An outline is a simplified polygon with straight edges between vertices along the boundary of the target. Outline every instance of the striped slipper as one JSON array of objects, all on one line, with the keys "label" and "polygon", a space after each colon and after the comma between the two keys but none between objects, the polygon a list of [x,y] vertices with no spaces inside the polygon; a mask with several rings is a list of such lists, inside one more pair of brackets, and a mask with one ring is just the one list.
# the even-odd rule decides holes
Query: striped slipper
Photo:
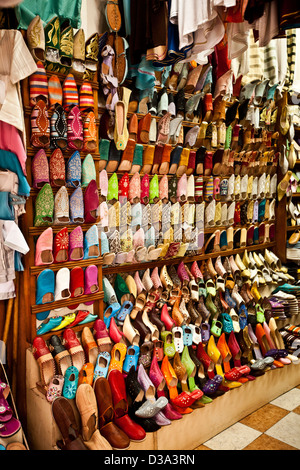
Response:
[{"label": "striped slipper", "polygon": [[63,83],[62,89],[63,95],[63,107],[67,113],[70,109],[72,105],[78,106],[79,104],[79,100],[78,91],[75,79],[73,75],[72,74],[68,74]]},{"label": "striped slipper", "polygon": [[48,84],[46,72],[43,63],[39,60],[36,65],[37,65],[37,71],[32,74],[29,78],[30,105],[33,107],[36,105],[39,100],[43,99],[48,106]]},{"label": "striped slipper", "polygon": [[48,81],[48,85],[49,103],[50,109],[55,107],[56,104],[62,105],[63,101],[63,93],[61,83],[57,75],[56,76],[55,74],[50,77]]},{"label": "striped slipper", "polygon": [[93,91],[91,86],[89,82],[85,81],[84,81],[80,88],[79,97],[79,106],[81,111],[89,110],[90,109],[94,109],[94,100]]}]

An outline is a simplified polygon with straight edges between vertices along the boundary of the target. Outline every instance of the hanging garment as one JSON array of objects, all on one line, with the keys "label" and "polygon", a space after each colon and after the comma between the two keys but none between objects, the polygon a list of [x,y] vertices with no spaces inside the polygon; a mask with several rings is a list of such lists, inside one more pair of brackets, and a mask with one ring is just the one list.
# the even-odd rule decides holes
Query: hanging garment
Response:
[{"label": "hanging garment", "polygon": [[69,20],[72,27],[78,29],[81,27],[81,8],[82,0],[64,0],[63,2],[59,0],[49,0],[41,2],[37,2],[36,0],[23,0],[22,3],[15,8],[16,15],[19,22],[19,29],[23,29],[27,30],[28,26],[37,14],[38,14],[46,25],[54,16],[58,16],[62,22],[67,19]]}]

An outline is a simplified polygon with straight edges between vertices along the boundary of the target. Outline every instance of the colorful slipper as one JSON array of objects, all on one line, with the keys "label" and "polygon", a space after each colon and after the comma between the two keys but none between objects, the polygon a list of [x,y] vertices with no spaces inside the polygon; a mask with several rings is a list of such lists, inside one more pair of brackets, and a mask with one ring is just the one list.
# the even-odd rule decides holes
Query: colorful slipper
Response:
[{"label": "colorful slipper", "polygon": [[31,142],[32,146],[40,148],[48,148],[50,145],[50,122],[48,116],[47,106],[44,100],[38,100],[32,111],[31,116]]},{"label": "colorful slipper", "polygon": [[65,185],[66,174],[65,173],[65,162],[63,154],[60,148],[56,149],[56,151],[55,149],[50,158],[49,163],[50,179],[51,185],[59,187]]},{"label": "colorful slipper", "polygon": [[68,261],[69,239],[68,231],[67,227],[65,227],[59,231],[55,236],[54,241],[54,262],[57,263],[62,263],[66,261]]},{"label": "colorful slipper", "polygon": [[83,188],[79,187],[71,194],[69,202],[70,212],[70,220],[72,224],[80,224],[84,223],[84,202],[82,189]]},{"label": "colorful slipper", "polygon": [[79,150],[83,148],[83,131],[82,118],[80,110],[78,106],[73,106],[70,110],[67,117],[67,131],[68,147],[72,149],[79,149]]},{"label": "colorful slipper", "polygon": [[81,185],[81,171],[82,173],[81,164],[81,159],[79,151],[75,151],[68,160],[66,167],[66,186],[69,187],[74,187],[76,188]]},{"label": "colorful slipper", "polygon": [[49,169],[48,160],[44,149],[40,149],[35,155],[32,161],[33,188],[41,188],[45,183],[49,183],[50,182],[49,177]]},{"label": "colorful slipper", "polygon": [[55,196],[54,203],[54,224],[57,225],[61,224],[65,225],[70,223],[69,210],[69,198],[67,190],[65,186],[62,186],[58,191]]},{"label": "colorful slipper", "polygon": [[34,226],[44,226],[51,225],[53,222],[54,200],[53,192],[51,187],[49,183],[46,183],[43,187],[39,192],[36,199],[35,204],[35,213]]},{"label": "colorful slipper", "polygon": [[85,81],[81,84],[79,95],[79,106],[81,111],[94,110],[94,97],[92,88],[89,82]]},{"label": "colorful slipper", "polygon": [[32,74],[29,78],[29,84],[30,104],[33,108],[39,100],[43,100],[47,106],[48,104],[48,86],[47,75],[43,64],[40,60],[36,63],[37,67],[37,71]]},{"label": "colorful slipper", "polygon": [[[87,154],[82,163],[82,165],[81,186],[84,187],[88,186],[88,185],[92,179],[96,180],[96,171],[95,164],[93,158],[91,154]],[[103,182],[103,177],[102,179],[102,184]],[[100,181],[100,177],[99,175],[99,179]]]},{"label": "colorful slipper", "polygon": [[97,211],[100,203],[98,189],[97,184],[95,180],[91,180],[86,189],[84,196],[84,218],[86,223],[93,223],[97,221]]},{"label": "colorful slipper", "polygon": [[69,260],[72,261],[77,261],[83,259],[84,253],[84,241],[83,232],[81,226],[79,226],[70,232],[69,239]]},{"label": "colorful slipper", "polygon": [[57,104],[62,106],[63,102],[63,93],[61,84],[60,80],[57,75],[54,74],[49,78],[48,83],[49,105],[50,109],[54,108]]},{"label": "colorful slipper", "polygon": [[85,116],[84,120],[83,129],[83,149],[93,153],[97,150],[97,130],[95,122],[95,114],[92,110]]},{"label": "colorful slipper", "polygon": [[93,226],[89,228],[85,234],[84,241],[84,259],[96,258],[100,256],[99,241],[98,229],[96,225],[93,225]]},{"label": "colorful slipper", "polygon": [[67,148],[68,143],[67,136],[67,125],[65,113],[63,108],[60,104],[56,104],[52,115],[50,121],[50,144],[51,148],[59,148],[63,150]]},{"label": "colorful slipper", "polygon": [[47,264],[52,264],[54,260],[52,251],[53,249],[53,232],[52,227],[49,227],[40,235],[36,243],[35,252],[35,265],[37,266]]},{"label": "colorful slipper", "polygon": [[68,74],[64,81],[62,86],[63,98],[63,106],[66,112],[68,113],[71,107],[74,106],[78,106],[79,104],[79,100],[78,91],[75,79],[73,75],[72,74]]}]

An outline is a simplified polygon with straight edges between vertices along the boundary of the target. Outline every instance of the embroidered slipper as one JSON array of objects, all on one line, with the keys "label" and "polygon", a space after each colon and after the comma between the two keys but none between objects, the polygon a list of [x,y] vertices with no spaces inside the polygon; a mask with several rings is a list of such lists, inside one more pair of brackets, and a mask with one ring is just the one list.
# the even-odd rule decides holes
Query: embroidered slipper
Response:
[{"label": "embroidered slipper", "polygon": [[103,231],[101,231],[100,239],[101,243],[101,256],[103,256],[103,264],[106,265],[111,265],[114,261],[116,256],[114,252],[113,253],[111,248],[110,248],[108,239],[106,233]]},{"label": "embroidered slipper", "polygon": [[95,33],[86,41],[85,48],[85,70],[83,78],[93,82],[95,75],[97,71],[98,62],[99,46],[99,34]]},{"label": "embroidered slipper", "polygon": [[72,65],[73,53],[73,28],[70,23],[70,19],[67,19],[61,23],[60,28],[60,41],[59,45],[60,61],[61,66],[59,72],[65,75],[69,72]]},{"label": "embroidered slipper", "polygon": [[133,204],[139,202],[140,202],[141,194],[141,182],[140,175],[139,173],[135,173],[130,180],[129,184],[129,188],[128,197],[130,203]]},{"label": "embroidered slipper", "polygon": [[49,227],[41,234],[37,240],[35,250],[35,266],[47,264],[52,264],[54,260],[53,255],[53,232],[52,227]]},{"label": "embroidered slipper", "polygon": [[96,152],[97,148],[97,129],[95,121],[95,114],[92,110],[85,116],[84,120],[83,129],[83,149],[92,153]]},{"label": "embroidered slipper", "polygon": [[58,104],[56,104],[52,115],[50,121],[50,144],[51,148],[59,148],[63,150],[67,148],[68,143],[67,134],[67,123],[65,114],[64,110],[62,106]]},{"label": "embroidered slipper", "polygon": [[81,164],[81,159],[79,151],[75,151],[70,157],[67,162],[66,169],[66,186],[68,187],[72,187],[76,188],[80,186],[81,184],[82,171]]},{"label": "embroidered slipper", "polygon": [[48,116],[47,106],[44,100],[38,100],[32,111],[31,116],[31,142],[32,146],[40,148],[48,148],[50,145],[50,122]]},{"label": "embroidered slipper", "polygon": [[46,25],[44,29],[45,37],[45,57],[46,61],[45,65],[48,70],[54,73],[60,71],[60,58],[59,54],[60,36],[60,21],[58,16],[54,16]]},{"label": "embroidered slipper", "polygon": [[53,223],[54,199],[53,192],[51,187],[49,183],[46,183],[41,189],[38,194],[35,203],[35,211],[34,226],[45,226],[49,225]]},{"label": "embroidered slipper", "polygon": [[59,231],[55,236],[54,241],[54,262],[57,263],[62,263],[66,261],[68,261],[69,239],[68,231],[67,227],[65,227]]},{"label": "embroidered slipper", "polygon": [[32,165],[33,187],[36,188],[40,188],[46,183],[50,183],[49,176],[49,169],[48,160],[44,149],[40,149],[35,155],[32,161]]},{"label": "embroidered slipper", "polygon": [[63,101],[63,95],[62,88],[60,80],[57,75],[54,74],[49,78],[48,83],[49,107],[52,109],[57,105],[61,105],[62,107]]},{"label": "embroidered slipper", "polygon": [[72,64],[70,72],[72,73],[74,77],[78,79],[82,79],[85,71],[85,36],[84,29],[80,28],[73,36],[73,57]]},{"label": "embroidered slipper", "polygon": [[41,61],[43,64],[45,61],[45,38],[43,22],[38,14],[33,19],[28,26],[26,34],[27,39],[28,47],[33,57],[36,62]]},{"label": "embroidered slipper", "polygon": [[80,224],[84,223],[84,205],[83,192],[81,186],[80,186],[72,193],[69,200],[70,214],[70,220],[72,224]]},{"label": "embroidered slipper", "polygon": [[70,223],[69,212],[69,198],[67,190],[65,186],[62,186],[58,191],[55,196],[54,203],[54,224],[57,225],[61,224],[65,225]]},{"label": "embroidered slipper", "polygon": [[73,75],[72,74],[68,74],[64,81],[62,86],[63,98],[63,106],[67,114],[70,110],[72,106],[78,106],[79,104],[79,98],[78,91],[75,79]]},{"label": "embroidered slipper", "polygon": [[83,232],[81,226],[79,226],[70,232],[69,239],[69,260],[72,261],[77,261],[83,259],[84,253],[84,239]]},{"label": "embroidered slipper", "polygon": [[55,149],[50,158],[49,165],[50,175],[50,179],[51,185],[55,186],[60,187],[65,185],[65,177],[66,179],[65,170],[65,162],[61,149]]},{"label": "embroidered slipper", "polygon": [[47,106],[49,102],[48,83],[46,71],[42,62],[38,61],[36,64],[38,70],[31,75],[30,74],[29,81],[29,86],[30,104],[33,108],[37,103],[40,100],[44,101]]},{"label": "embroidered slipper", "polygon": [[107,201],[117,201],[118,199],[118,178],[116,173],[112,173],[114,174],[109,178],[108,182]]},{"label": "embroidered slipper", "polygon": [[93,223],[97,221],[97,211],[100,203],[98,189],[97,184],[95,180],[91,180],[86,189],[84,196],[84,213],[85,223]]},{"label": "embroidered slipper", "polygon": [[[95,181],[96,179],[96,171],[95,164],[93,158],[91,154],[87,154],[82,163],[82,171],[81,182],[81,186],[84,187],[88,186],[89,182],[94,179]],[[103,173],[102,175],[102,182],[101,180],[102,186],[102,190],[104,189],[103,186]],[[100,174],[99,176],[99,183],[100,181]],[[101,188],[101,183],[100,186]]]},{"label": "embroidered slipper", "polygon": [[82,116],[80,110],[78,106],[73,106],[70,110],[67,117],[67,132],[68,146],[69,148],[79,150],[83,148],[83,131]]}]

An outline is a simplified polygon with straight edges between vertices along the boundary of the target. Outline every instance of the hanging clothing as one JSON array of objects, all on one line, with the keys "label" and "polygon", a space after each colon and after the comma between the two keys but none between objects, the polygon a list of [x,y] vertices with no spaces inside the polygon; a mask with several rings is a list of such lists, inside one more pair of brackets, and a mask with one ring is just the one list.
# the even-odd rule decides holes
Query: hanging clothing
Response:
[{"label": "hanging clothing", "polygon": [[27,30],[30,23],[38,14],[42,20],[46,25],[55,15],[59,17],[61,21],[68,20],[73,28],[78,29],[81,27],[81,8],[82,0],[49,0],[45,1],[31,0],[23,0],[22,3],[15,8],[16,15],[19,22],[19,28]]},{"label": "hanging clothing", "polygon": [[23,141],[25,144],[25,129],[22,100],[20,86],[20,81],[34,73],[37,69],[36,63],[27,47],[20,31],[16,30],[0,30],[0,121],[3,121],[17,128],[22,134]]}]

